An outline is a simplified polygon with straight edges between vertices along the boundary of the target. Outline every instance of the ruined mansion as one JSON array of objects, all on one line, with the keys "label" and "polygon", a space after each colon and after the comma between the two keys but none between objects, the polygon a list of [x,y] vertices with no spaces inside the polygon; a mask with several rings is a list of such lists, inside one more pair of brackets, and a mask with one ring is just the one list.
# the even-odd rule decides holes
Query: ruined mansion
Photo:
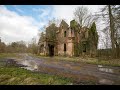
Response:
[{"label": "ruined mansion", "polygon": [[39,44],[39,49],[38,53],[41,55],[50,56],[79,56],[84,54],[88,55],[95,56],[96,54],[98,39],[98,35],[96,29],[95,22],[89,27],[91,28],[86,27],[82,27],[82,29],[79,24],[74,20],[73,19],[70,23],[70,27],[64,20],[62,20],[58,28],[54,23],[53,23],[47,27],[45,33],[42,34],[39,40],[38,46]]}]

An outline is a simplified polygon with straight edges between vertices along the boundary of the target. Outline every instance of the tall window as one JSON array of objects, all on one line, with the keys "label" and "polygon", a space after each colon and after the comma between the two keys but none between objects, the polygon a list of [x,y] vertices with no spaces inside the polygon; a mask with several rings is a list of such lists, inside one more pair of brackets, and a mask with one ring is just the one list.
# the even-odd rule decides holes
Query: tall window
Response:
[{"label": "tall window", "polygon": [[64,31],[64,37],[66,37],[66,31]]},{"label": "tall window", "polygon": [[64,44],[64,51],[66,51],[66,44]]},{"label": "tall window", "polygon": [[83,44],[83,52],[86,52],[86,44]]}]

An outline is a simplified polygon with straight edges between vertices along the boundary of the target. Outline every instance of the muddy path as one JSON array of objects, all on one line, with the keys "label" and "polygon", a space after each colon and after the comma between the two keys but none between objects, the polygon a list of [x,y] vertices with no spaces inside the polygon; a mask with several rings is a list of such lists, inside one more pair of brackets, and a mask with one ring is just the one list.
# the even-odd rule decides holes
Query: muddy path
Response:
[{"label": "muddy path", "polygon": [[99,65],[95,65],[82,63],[73,62],[58,60],[53,60],[55,59],[51,57],[48,61],[48,59],[37,58],[30,56],[27,54],[18,54],[23,58],[21,59],[15,60],[20,64],[27,66],[25,67],[20,67],[23,68],[33,71],[45,73],[49,74],[53,74],[65,77],[73,78],[74,82],[74,84],[80,84],[86,82],[88,82],[88,84],[95,84],[102,85],[100,84],[107,85],[120,85],[120,67],[115,67]]}]

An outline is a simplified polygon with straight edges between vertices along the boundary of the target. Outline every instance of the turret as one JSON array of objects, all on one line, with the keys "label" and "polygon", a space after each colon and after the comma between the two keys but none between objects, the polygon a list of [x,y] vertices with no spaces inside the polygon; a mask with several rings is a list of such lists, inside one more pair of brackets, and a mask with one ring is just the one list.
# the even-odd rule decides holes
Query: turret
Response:
[{"label": "turret", "polygon": [[75,20],[71,20],[73,21],[70,21],[70,27],[73,29],[77,29],[75,28],[79,25],[78,24]]}]

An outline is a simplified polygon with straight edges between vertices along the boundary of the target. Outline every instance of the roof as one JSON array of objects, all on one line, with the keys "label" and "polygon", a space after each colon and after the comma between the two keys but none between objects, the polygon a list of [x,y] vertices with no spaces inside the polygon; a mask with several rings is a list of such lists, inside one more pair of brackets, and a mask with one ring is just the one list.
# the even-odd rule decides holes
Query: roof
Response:
[{"label": "roof", "polygon": [[63,19],[60,24],[60,27],[62,25],[68,27],[69,26]]}]

